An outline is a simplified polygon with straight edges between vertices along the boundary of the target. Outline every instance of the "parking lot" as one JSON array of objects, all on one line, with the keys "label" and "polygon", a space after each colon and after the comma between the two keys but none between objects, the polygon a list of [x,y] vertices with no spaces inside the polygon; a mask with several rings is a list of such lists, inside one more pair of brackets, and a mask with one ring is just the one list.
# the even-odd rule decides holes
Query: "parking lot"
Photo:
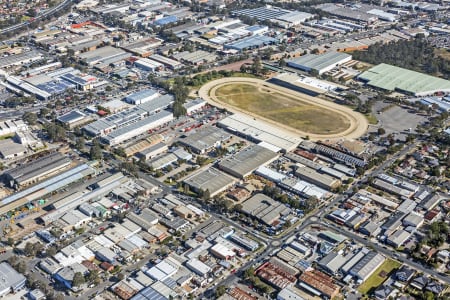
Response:
[{"label": "parking lot", "polygon": [[412,112],[409,112],[408,109],[397,106],[393,106],[384,111],[381,110],[389,104],[380,102],[375,105],[373,110],[376,116],[379,121],[379,127],[384,128],[387,134],[396,132],[397,133],[407,131],[411,128],[413,130],[410,132],[415,132],[416,127],[420,124],[424,123],[428,119],[424,116],[422,116]]}]

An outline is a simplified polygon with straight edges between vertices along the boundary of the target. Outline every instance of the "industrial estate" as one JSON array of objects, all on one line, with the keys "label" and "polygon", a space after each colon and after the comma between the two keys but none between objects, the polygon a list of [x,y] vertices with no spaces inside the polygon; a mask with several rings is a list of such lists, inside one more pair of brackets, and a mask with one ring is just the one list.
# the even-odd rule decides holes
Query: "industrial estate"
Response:
[{"label": "industrial estate", "polygon": [[23,1],[2,1],[0,20],[0,291],[1,299],[63,300],[67,299],[126,300],[211,299],[227,300],[394,299],[450,299],[450,68],[450,14],[448,1],[236,1],[85,0]]}]

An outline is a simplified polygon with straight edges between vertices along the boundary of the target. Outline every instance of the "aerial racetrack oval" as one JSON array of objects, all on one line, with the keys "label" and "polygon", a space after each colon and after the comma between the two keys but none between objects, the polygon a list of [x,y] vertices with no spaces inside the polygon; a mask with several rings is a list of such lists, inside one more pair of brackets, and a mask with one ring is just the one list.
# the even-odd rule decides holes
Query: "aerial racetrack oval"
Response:
[{"label": "aerial racetrack oval", "polygon": [[198,92],[199,96],[211,104],[235,113],[242,113],[278,126],[286,130],[314,140],[321,140],[341,138],[355,139],[365,134],[368,127],[368,122],[365,116],[347,107],[316,97],[311,96],[255,78],[239,77],[229,77],[212,81],[202,86]]}]

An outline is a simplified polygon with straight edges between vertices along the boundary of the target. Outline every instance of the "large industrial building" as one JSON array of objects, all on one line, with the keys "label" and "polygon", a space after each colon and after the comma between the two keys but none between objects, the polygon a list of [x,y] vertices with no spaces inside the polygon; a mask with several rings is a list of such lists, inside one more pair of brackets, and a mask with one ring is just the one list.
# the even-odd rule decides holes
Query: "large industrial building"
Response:
[{"label": "large industrial building", "polygon": [[2,279],[0,282],[0,297],[4,297],[6,295],[10,293],[15,293],[25,287],[26,281],[26,277],[19,273],[14,269],[6,262],[2,262],[0,265],[0,275]]},{"label": "large industrial building", "polygon": [[0,136],[12,135],[19,131],[24,131],[28,130],[28,126],[21,120],[6,120],[0,122]]},{"label": "large industrial building", "polygon": [[125,102],[135,105],[142,104],[153,100],[159,97],[160,95],[158,92],[151,89],[144,89],[146,90],[139,91],[129,95],[124,98]]},{"label": "large industrial building", "polygon": [[251,145],[231,157],[228,157],[220,161],[218,165],[220,169],[230,174],[235,177],[239,178],[243,178],[249,175],[261,166],[266,165],[278,158],[279,154],[259,145]]},{"label": "large industrial building", "polygon": [[90,66],[100,63],[105,60],[120,56],[126,55],[129,56],[127,57],[132,56],[121,49],[109,46],[99,48],[95,50],[86,52],[83,53],[78,55],[78,58],[83,61]]},{"label": "large industrial building", "polygon": [[336,67],[352,60],[352,56],[348,54],[344,53],[336,52],[328,52],[324,54],[309,54],[287,61],[288,66],[302,70],[308,72],[315,71],[320,75],[326,72],[331,70]]},{"label": "large industrial building", "polygon": [[180,142],[190,148],[193,152],[201,154],[210,151],[219,146],[224,142],[230,139],[232,135],[217,127],[210,126],[203,129],[201,129],[185,138],[180,140]]},{"label": "large industrial building", "polygon": [[260,21],[264,21],[268,20],[272,22],[277,24],[282,27],[287,28],[298,25],[314,17],[314,15],[305,12],[285,10],[277,7],[265,6],[267,7],[260,7],[253,9],[244,9],[232,13],[238,16],[245,16],[250,18],[254,18]]},{"label": "large industrial building", "polygon": [[41,199],[45,199],[46,196],[68,185],[76,182],[90,175],[95,174],[96,171],[90,166],[86,164],[83,164],[68,170],[67,171],[30,187],[24,190],[20,191],[0,200],[0,216],[10,211],[37,200]]},{"label": "large industrial building", "polygon": [[350,274],[355,277],[359,280],[364,281],[368,279],[377,269],[385,261],[385,257],[378,253],[374,251],[370,251],[353,266],[349,271]]},{"label": "large industrial building", "polygon": [[70,129],[72,129],[78,126],[80,126],[87,123],[87,122],[91,121],[91,118],[86,115],[78,110],[74,110],[69,112],[58,117],[57,120],[59,122],[65,126]]},{"label": "large industrial building", "polygon": [[204,191],[208,190],[211,197],[213,197],[218,194],[224,191],[237,181],[232,177],[214,168],[210,168],[206,170],[189,177],[183,181],[196,192]]},{"label": "large industrial building", "polygon": [[288,152],[294,150],[302,140],[298,135],[290,134],[285,131],[265,122],[254,119],[254,118],[244,114],[236,113],[221,120],[217,123],[219,127],[221,127],[239,136],[241,136],[253,142],[258,143],[263,142],[279,149],[278,151]]},{"label": "large industrial building", "polygon": [[102,136],[103,141],[111,145],[115,145],[129,139],[141,134],[148,130],[152,129],[172,120],[174,115],[171,112],[163,110],[168,107],[173,103],[173,96],[169,95],[164,95],[154,99],[151,101],[140,104],[120,112],[98,120],[83,127],[83,130],[91,136]]},{"label": "large industrial building", "polygon": [[24,164],[13,169],[9,170],[5,173],[6,179],[11,187],[20,187],[35,183],[41,180],[50,175],[54,174],[63,169],[67,167],[71,164],[71,159],[58,152],[55,152],[40,158],[31,162]]},{"label": "large industrial building", "polygon": [[255,218],[270,226],[281,217],[289,215],[291,211],[285,204],[278,202],[267,196],[263,194],[257,194],[242,203],[242,207],[241,211],[246,214]]},{"label": "large industrial building", "polygon": [[320,173],[313,169],[302,165],[299,165],[295,171],[295,175],[301,179],[328,190],[335,190],[341,185],[341,181],[331,176],[324,174]]},{"label": "large industrial building", "polygon": [[114,146],[121,143],[134,137],[142,134],[153,128],[160,126],[173,120],[173,116],[172,112],[162,110],[143,119],[129,125],[122,127],[119,129],[112,132],[106,136],[100,139],[109,145]]},{"label": "large industrial building", "polygon": [[145,71],[153,72],[163,69],[163,64],[160,63],[156,61],[144,58],[142,58],[135,61],[134,64],[136,67]]},{"label": "large industrial building", "polygon": [[391,91],[397,91],[411,95],[420,96],[432,95],[439,92],[448,93],[450,92],[450,81],[432,76],[387,64],[380,64],[369,69],[358,76],[359,79],[367,83],[367,85],[384,90]]},{"label": "large industrial building", "polygon": [[268,36],[260,35],[255,35],[227,44],[224,45],[224,49],[230,49],[239,51],[243,51],[255,49],[260,48],[266,46],[273,45],[278,43],[278,40],[274,38]]},{"label": "large industrial building", "polygon": [[340,287],[336,284],[334,282],[333,278],[317,270],[314,269],[303,272],[299,278],[298,284],[301,288],[318,297],[322,296],[328,299],[332,299],[340,292]]}]

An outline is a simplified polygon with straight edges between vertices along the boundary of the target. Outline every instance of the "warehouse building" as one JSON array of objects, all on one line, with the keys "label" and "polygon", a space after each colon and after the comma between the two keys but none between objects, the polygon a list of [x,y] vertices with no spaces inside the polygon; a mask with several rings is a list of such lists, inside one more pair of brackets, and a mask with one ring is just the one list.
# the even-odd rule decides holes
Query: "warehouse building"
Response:
[{"label": "warehouse building", "polygon": [[297,11],[292,11],[270,6],[263,7],[259,7],[254,9],[245,9],[232,12],[238,16],[244,16],[257,19],[259,21],[270,21],[277,24],[282,27],[287,28],[298,25],[314,17],[314,15],[308,13]]},{"label": "warehouse building", "polygon": [[266,165],[278,158],[278,154],[261,146],[257,145],[251,145],[231,157],[228,157],[220,161],[218,165],[220,169],[230,174],[235,177],[239,178],[243,178],[249,175],[261,166]]},{"label": "warehouse building", "polygon": [[381,229],[380,224],[374,222],[367,220],[369,221],[364,222],[359,228],[359,231],[364,234],[370,237],[377,236],[381,231]]},{"label": "warehouse building", "polygon": [[186,266],[192,271],[198,275],[202,277],[206,277],[211,271],[213,269],[207,265],[196,258],[192,258],[186,262]]},{"label": "warehouse building", "polygon": [[294,174],[301,179],[328,190],[335,190],[341,185],[341,181],[328,175],[319,173],[313,169],[302,165],[297,165],[297,168]]},{"label": "warehouse building", "polygon": [[325,297],[329,299],[333,299],[334,297],[338,295],[340,289],[338,285],[335,284],[333,278],[317,270],[314,269],[303,272],[299,278],[298,284],[301,288],[314,295],[318,297]]},{"label": "warehouse building", "polygon": [[208,52],[202,50],[198,50],[193,52],[185,51],[174,54],[173,57],[177,60],[187,64],[196,65],[196,66],[201,65],[205,63],[209,63],[213,62],[217,60],[217,56]]},{"label": "warehouse building", "polygon": [[312,197],[316,197],[319,199],[324,199],[330,194],[327,191],[315,185],[302,180],[300,180],[293,178],[286,178],[279,182],[279,184],[281,187],[290,191],[296,194],[306,198]]},{"label": "warehouse building", "polygon": [[196,153],[203,154],[221,146],[221,144],[225,142],[230,139],[232,135],[217,127],[210,126],[203,129],[201,129],[185,138],[181,139],[180,142],[190,148]]},{"label": "warehouse building", "polygon": [[19,273],[6,262],[2,262],[0,265],[0,276],[2,279],[0,282],[0,297],[3,297],[10,293],[15,293],[24,288],[26,283],[26,277]]},{"label": "warehouse building", "polygon": [[26,204],[39,199],[44,199],[48,195],[70,184],[78,181],[90,175],[95,174],[95,170],[87,164],[83,164],[42,182],[4,198],[0,202],[0,215],[7,213],[9,211],[14,210]]},{"label": "warehouse building", "polygon": [[395,248],[398,248],[402,246],[406,241],[406,240],[410,238],[411,235],[412,234],[402,229],[398,230],[389,236],[386,241],[389,244]]},{"label": "warehouse building", "polygon": [[11,139],[3,139],[5,140],[0,140],[0,158],[5,159],[5,160],[17,158],[23,156],[27,154],[28,150],[25,146],[19,143],[18,143]]},{"label": "warehouse building", "polygon": [[129,95],[124,98],[125,102],[129,103],[130,104],[136,105],[148,102],[153,100],[159,97],[160,95],[158,92],[151,89],[146,89]]},{"label": "warehouse building", "polygon": [[82,53],[78,55],[78,58],[83,61],[90,66],[100,63],[105,60],[111,59],[115,57],[123,55],[127,53],[121,49],[112,47],[110,46],[105,46],[107,47],[102,47],[95,50]]},{"label": "warehouse building", "polygon": [[56,173],[67,167],[71,164],[71,159],[58,152],[55,152],[48,155],[35,160],[31,162],[27,163],[5,172],[7,183],[12,187],[19,186],[21,187],[29,185],[45,178],[46,177]]},{"label": "warehouse building", "polygon": [[19,93],[22,91],[26,93],[27,94],[35,95],[37,99],[44,101],[46,101],[52,98],[52,94],[49,93],[44,90],[37,87],[14,76],[6,76],[5,78],[7,82],[8,83],[4,83],[7,89],[15,93]]},{"label": "warehouse building", "polygon": [[163,64],[160,63],[156,61],[144,58],[142,58],[135,61],[134,64],[136,67],[142,70],[150,72],[155,72],[160,70],[163,69]]},{"label": "warehouse building", "polygon": [[224,45],[224,49],[230,49],[240,51],[240,52],[250,50],[261,48],[265,46],[274,45],[278,43],[278,40],[274,38],[266,36],[260,35],[255,35],[230,43]]},{"label": "warehouse building", "polygon": [[196,99],[189,101],[183,104],[184,108],[186,109],[186,113],[188,116],[192,114],[194,112],[201,110],[207,103],[206,101],[200,98],[196,98]]},{"label": "warehouse building", "polygon": [[157,144],[138,152],[136,155],[138,158],[142,158],[143,159],[148,160],[160,154],[168,151],[168,146],[162,142]]},{"label": "warehouse building", "polygon": [[338,272],[343,265],[347,262],[347,258],[340,254],[336,252],[330,252],[329,254],[324,257],[319,261],[318,262],[318,266],[324,270],[327,273],[333,276],[337,275]]},{"label": "warehouse building", "polygon": [[263,194],[255,194],[254,196],[242,203],[242,207],[241,211],[246,214],[253,217],[270,226],[281,217],[289,215],[291,211],[286,205],[276,201],[269,197]]},{"label": "warehouse building", "polygon": [[377,179],[373,180],[372,185],[377,188],[387,192],[401,197],[405,197],[409,198],[410,197],[414,194],[413,192],[394,185],[390,183],[380,179]]},{"label": "warehouse building", "polygon": [[204,191],[208,190],[211,198],[218,194],[224,191],[234,184],[237,181],[232,177],[214,168],[210,168],[206,170],[189,177],[183,181],[197,193],[201,191],[206,192]]},{"label": "warehouse building", "polygon": [[302,140],[298,135],[290,134],[285,131],[278,128],[277,127],[244,114],[236,113],[221,120],[217,123],[219,127],[231,132],[236,135],[241,136],[253,142],[257,143],[264,142],[274,146],[280,149],[280,151],[287,152],[294,150]]},{"label": "warehouse building", "polygon": [[157,170],[164,168],[176,162],[177,162],[178,158],[175,154],[171,153],[166,153],[168,154],[162,155],[151,160],[148,164],[152,169]]},{"label": "warehouse building", "polygon": [[74,110],[58,117],[57,120],[59,122],[65,126],[70,129],[72,129],[78,126],[80,126],[90,121],[91,119],[92,118],[85,116],[87,115],[77,110]]},{"label": "warehouse building", "polygon": [[[163,95],[153,100],[139,105],[133,106],[123,111],[117,113],[98,120],[85,126],[82,128],[88,135],[95,136],[104,136],[116,130],[132,124],[138,122],[138,121],[148,117],[156,112],[164,109],[170,106],[174,100],[173,96],[169,95]],[[154,115],[149,117],[154,117]]]},{"label": "warehouse building", "polygon": [[164,110],[159,112],[142,119],[132,124],[122,127],[119,129],[112,132],[106,136],[101,138],[102,141],[111,146],[114,146],[131,139],[148,131],[157,127],[165,124],[173,120],[173,116],[172,112]]},{"label": "warehouse building", "polygon": [[172,70],[177,70],[183,67],[184,65],[181,63],[177,61],[163,56],[158,54],[154,54],[148,58],[150,58],[150,59],[158,62],[162,64],[166,67]]},{"label": "warehouse building", "polygon": [[410,70],[387,64],[380,64],[369,69],[358,76],[359,79],[367,83],[367,85],[384,90],[391,91],[396,91],[410,95],[419,96],[433,95],[437,93],[450,93],[450,81]]},{"label": "warehouse building", "polygon": [[352,60],[352,56],[348,54],[339,52],[328,52],[324,54],[309,54],[287,61],[288,66],[299,69],[304,71],[309,72],[313,71],[320,75],[326,72],[331,70],[336,67]]},{"label": "warehouse building", "polygon": [[0,68],[8,68],[14,66],[20,66],[29,63],[33,62],[38,61],[44,58],[42,53],[38,51],[28,51],[13,55],[4,56],[0,58]]},{"label": "warehouse building", "polygon": [[253,251],[257,250],[259,246],[258,242],[241,235],[239,235],[235,233],[228,238],[233,242],[249,251]]},{"label": "warehouse building", "polygon": [[77,212],[77,213],[70,214],[75,208],[84,203],[91,201],[97,201],[124,183],[127,178],[121,177],[123,178],[118,178],[99,188],[95,189],[92,191],[83,193],[78,191],[70,195],[63,198],[52,204],[55,209],[40,217],[40,218],[45,225],[48,225],[55,221],[59,219],[65,219],[63,218],[69,211],[69,215],[66,216],[65,224],[68,228],[79,225],[87,220],[87,216]]},{"label": "warehouse building", "polygon": [[371,251],[360,260],[350,269],[349,274],[364,282],[366,280],[370,277],[385,260],[385,257],[375,251]]},{"label": "warehouse building", "polygon": [[6,120],[0,122],[0,136],[12,135],[13,134],[19,131],[26,131],[28,130],[28,126],[21,120]]}]

